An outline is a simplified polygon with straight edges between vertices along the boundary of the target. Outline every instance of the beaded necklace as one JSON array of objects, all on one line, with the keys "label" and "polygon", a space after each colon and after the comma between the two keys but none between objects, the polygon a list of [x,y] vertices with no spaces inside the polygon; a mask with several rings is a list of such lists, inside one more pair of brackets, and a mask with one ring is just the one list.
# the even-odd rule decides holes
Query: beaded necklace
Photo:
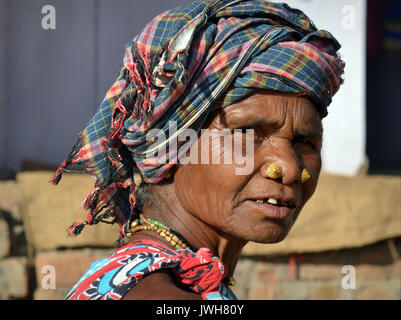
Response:
[{"label": "beaded necklace", "polygon": [[127,236],[132,236],[133,233],[140,231],[144,231],[148,230],[157,232],[160,236],[166,240],[171,246],[178,250],[181,249],[189,249],[197,253],[198,249],[191,245],[181,234],[174,230],[169,227],[162,222],[151,218],[147,218],[142,214],[140,214],[140,218],[135,220],[131,222],[130,227],[128,231]]},{"label": "beaded necklace", "polygon": [[[142,214],[140,214],[139,219],[132,221],[129,227],[127,234],[128,238],[138,231],[155,231],[173,247],[177,250],[184,249],[189,249],[196,253],[199,250],[189,243],[180,233],[169,227],[162,222],[151,218],[147,218]],[[233,277],[224,280],[227,284],[231,286],[235,285],[236,281]]]}]

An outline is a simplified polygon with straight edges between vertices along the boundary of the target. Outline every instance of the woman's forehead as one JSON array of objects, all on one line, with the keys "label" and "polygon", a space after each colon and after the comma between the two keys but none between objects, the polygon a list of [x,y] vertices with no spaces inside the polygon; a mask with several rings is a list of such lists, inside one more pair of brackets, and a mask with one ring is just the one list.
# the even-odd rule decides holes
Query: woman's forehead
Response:
[{"label": "woman's forehead", "polygon": [[223,109],[221,117],[224,122],[230,122],[231,124],[239,122],[248,122],[254,124],[261,124],[282,126],[290,117],[299,126],[316,126],[321,129],[321,117],[312,102],[305,98],[291,94],[279,93],[256,93],[238,102]]}]

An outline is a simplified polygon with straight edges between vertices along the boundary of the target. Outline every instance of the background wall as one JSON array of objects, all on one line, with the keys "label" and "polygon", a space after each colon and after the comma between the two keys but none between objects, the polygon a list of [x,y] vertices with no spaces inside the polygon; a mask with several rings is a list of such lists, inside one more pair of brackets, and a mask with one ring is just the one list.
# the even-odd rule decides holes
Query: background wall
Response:
[{"label": "background wall", "polygon": [[401,49],[401,1],[397,0],[377,1],[369,0],[368,21],[367,56],[367,98],[366,109],[367,141],[366,152],[370,160],[369,173],[401,174],[401,108],[398,108],[401,104],[401,61],[400,57]]},{"label": "background wall", "polygon": [[[1,15],[0,24],[0,69],[2,79],[0,93],[0,169],[20,170],[24,159],[57,164],[64,160],[74,142],[77,135],[95,111],[102,100],[106,91],[118,76],[122,63],[125,46],[140,30],[142,26],[162,11],[190,2],[182,0],[157,1],[99,0],[73,0],[69,1],[57,0],[0,0]],[[56,30],[46,30],[42,29],[42,7],[49,4],[56,8]]]}]

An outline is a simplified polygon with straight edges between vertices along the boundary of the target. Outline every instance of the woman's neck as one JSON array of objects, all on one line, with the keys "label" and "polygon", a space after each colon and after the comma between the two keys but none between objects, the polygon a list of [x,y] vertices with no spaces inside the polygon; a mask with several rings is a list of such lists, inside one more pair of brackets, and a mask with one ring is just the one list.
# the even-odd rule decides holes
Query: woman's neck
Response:
[{"label": "woman's neck", "polygon": [[[242,248],[247,242],[240,239],[230,237],[217,230],[199,219],[185,210],[180,204],[175,193],[173,184],[153,185],[151,189],[152,196],[149,202],[144,206],[143,213],[146,217],[155,219],[160,221],[181,234],[191,245],[198,249],[204,247],[210,249],[213,255],[219,257],[228,268],[228,276],[232,276],[241,253]],[[145,233],[154,239],[160,237],[156,232],[154,236],[150,235],[150,231]]]}]

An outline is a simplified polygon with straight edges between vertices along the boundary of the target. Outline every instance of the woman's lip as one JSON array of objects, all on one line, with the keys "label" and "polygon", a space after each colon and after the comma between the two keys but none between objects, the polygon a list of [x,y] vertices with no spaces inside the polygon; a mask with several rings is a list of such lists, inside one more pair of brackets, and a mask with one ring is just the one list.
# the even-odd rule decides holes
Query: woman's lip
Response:
[{"label": "woman's lip", "polygon": [[255,201],[249,200],[245,200],[244,204],[251,206],[263,212],[263,214],[272,219],[280,220],[284,220],[288,218],[290,216],[291,212],[294,208],[285,207],[281,207],[267,203],[260,204]]},{"label": "woman's lip", "polygon": [[[257,202],[257,201],[262,200],[265,202],[266,201],[269,199],[271,199],[283,204],[287,204],[285,205],[291,208],[295,208],[295,200],[289,198],[285,198],[285,199],[278,196],[261,196],[263,197],[255,198],[251,198],[247,200],[249,200]],[[270,203],[273,204],[275,203]]]}]

